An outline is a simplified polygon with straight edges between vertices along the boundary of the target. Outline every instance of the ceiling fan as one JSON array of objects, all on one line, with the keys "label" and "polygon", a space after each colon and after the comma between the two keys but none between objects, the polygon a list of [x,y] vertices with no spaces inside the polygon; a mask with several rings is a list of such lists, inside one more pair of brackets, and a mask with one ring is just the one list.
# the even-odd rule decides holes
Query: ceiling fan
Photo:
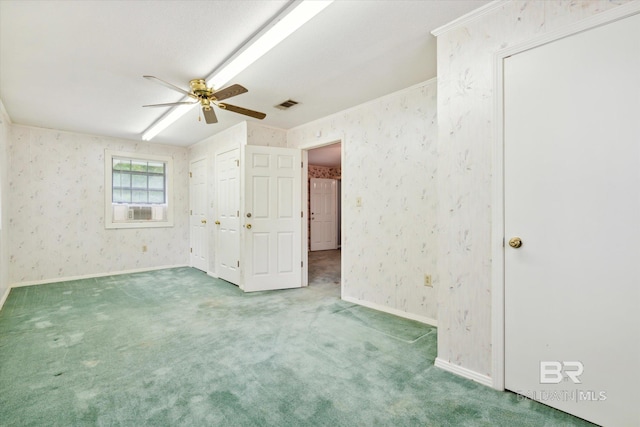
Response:
[{"label": "ceiling fan", "polygon": [[194,99],[193,101],[187,101],[146,105],[142,107],[162,107],[200,103],[202,106],[202,111],[207,124],[217,123],[217,117],[211,105],[215,105],[219,108],[251,117],[259,119],[264,119],[267,114],[229,104],[218,102],[249,91],[239,84],[234,84],[225,88],[215,91],[211,88],[206,86],[206,81],[203,79],[194,79],[189,82],[191,91],[185,90],[154,76],[146,75],[142,76],[150,81],[154,81],[180,93]]}]

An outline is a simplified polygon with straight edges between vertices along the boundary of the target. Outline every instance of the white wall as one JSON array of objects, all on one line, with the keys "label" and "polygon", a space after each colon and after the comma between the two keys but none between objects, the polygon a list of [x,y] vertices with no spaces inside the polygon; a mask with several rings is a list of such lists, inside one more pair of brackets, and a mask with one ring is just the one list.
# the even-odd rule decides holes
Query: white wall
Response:
[{"label": "white wall", "polygon": [[[342,277],[343,298],[432,323],[437,317],[437,291],[441,285],[436,275],[436,206],[438,201],[436,190],[436,140],[437,136],[436,115],[436,80],[432,80],[290,130],[286,135],[290,147],[306,147],[318,140],[327,141],[341,140],[344,159],[342,166],[343,215],[342,230],[343,237],[342,248],[343,264]],[[434,288],[424,287],[424,274],[433,274]],[[356,197],[361,197],[362,207],[356,207]]]},{"label": "white wall", "polygon": [[438,358],[448,363],[467,369],[483,376],[491,376],[491,210],[492,194],[491,190],[494,99],[493,88],[494,53],[499,50],[612,8],[626,2],[600,0],[586,1],[540,0],[498,3],[497,7],[469,22],[465,22],[438,35],[438,192],[439,196],[438,215],[439,236],[438,267],[440,283],[438,321]]},{"label": "white wall", "polygon": [[[188,153],[186,148],[101,137],[23,126],[12,125],[9,147],[9,184],[10,258],[9,283],[17,284],[154,267],[188,264]],[[173,156],[174,162],[174,206],[175,226],[168,228],[124,229],[104,229],[104,149]],[[142,252],[142,245],[148,246],[148,252]]]},{"label": "white wall", "polygon": [[8,243],[9,222],[8,185],[8,152],[10,133],[10,121],[8,116],[1,101],[0,102],[0,308],[2,307],[4,299],[8,295],[9,287],[9,254]]}]

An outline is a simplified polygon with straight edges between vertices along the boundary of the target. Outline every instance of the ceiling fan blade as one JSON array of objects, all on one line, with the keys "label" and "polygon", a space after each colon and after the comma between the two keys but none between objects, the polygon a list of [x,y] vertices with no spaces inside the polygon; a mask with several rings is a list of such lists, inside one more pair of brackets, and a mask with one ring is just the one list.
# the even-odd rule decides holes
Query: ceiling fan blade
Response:
[{"label": "ceiling fan blade", "polygon": [[195,97],[195,95],[183,89],[165,81],[154,76],[146,75],[142,76],[150,81],[154,81],[163,85],[166,87],[179,92],[183,94],[191,97]]},{"label": "ceiling fan blade", "polygon": [[245,115],[255,118],[260,119],[264,119],[267,114],[256,111],[228,104],[221,103],[217,105],[222,109],[226,110]]},{"label": "ceiling fan blade", "polygon": [[248,90],[242,86],[238,84],[234,84],[226,88],[224,88],[212,94],[212,97],[219,101],[244,93],[248,92]]},{"label": "ceiling fan blade", "polygon": [[217,123],[218,121],[215,113],[212,107],[203,107],[202,109],[206,124],[210,124]]},{"label": "ceiling fan blade", "polygon": [[179,105],[191,104],[195,104],[199,102],[197,101],[192,101],[194,102],[188,101],[184,101],[186,102],[177,102],[167,103],[155,104],[143,105],[143,107],[163,107]]}]

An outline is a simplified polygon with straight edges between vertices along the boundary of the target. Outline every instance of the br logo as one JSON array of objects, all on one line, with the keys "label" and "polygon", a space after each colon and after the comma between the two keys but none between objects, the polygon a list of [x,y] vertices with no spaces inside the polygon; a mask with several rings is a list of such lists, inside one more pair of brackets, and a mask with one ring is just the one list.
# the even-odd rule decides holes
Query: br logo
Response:
[{"label": "br logo", "polygon": [[584,372],[584,367],[582,363],[578,361],[540,361],[540,384],[558,384],[566,377],[570,379],[575,384],[581,384],[579,377]]}]

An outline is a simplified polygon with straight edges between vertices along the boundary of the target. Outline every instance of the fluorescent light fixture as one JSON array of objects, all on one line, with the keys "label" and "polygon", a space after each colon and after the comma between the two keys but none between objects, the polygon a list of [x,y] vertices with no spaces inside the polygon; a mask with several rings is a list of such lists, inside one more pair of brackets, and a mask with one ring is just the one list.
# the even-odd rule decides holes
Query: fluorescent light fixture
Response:
[{"label": "fluorescent light fixture", "polygon": [[333,2],[333,0],[308,0],[302,2],[293,10],[264,33],[253,43],[244,50],[227,64],[218,72],[214,74],[207,84],[216,88],[220,88],[262,56],[303,25]]},{"label": "fluorescent light fixture", "polygon": [[142,139],[145,141],[149,141],[162,131],[172,124],[194,107],[194,106],[200,104],[194,104],[192,105],[180,105],[175,107],[166,115],[159,121],[157,122],[142,135]]},{"label": "fluorescent light fixture", "polygon": [[[263,33],[243,50],[229,61],[219,70],[212,75],[207,81],[207,85],[218,90],[283,40],[294,32],[333,2],[335,0],[303,0],[285,16]],[[146,141],[150,140],[177,120],[198,104],[175,106],[170,112],[152,126],[143,134],[142,139]]]}]

